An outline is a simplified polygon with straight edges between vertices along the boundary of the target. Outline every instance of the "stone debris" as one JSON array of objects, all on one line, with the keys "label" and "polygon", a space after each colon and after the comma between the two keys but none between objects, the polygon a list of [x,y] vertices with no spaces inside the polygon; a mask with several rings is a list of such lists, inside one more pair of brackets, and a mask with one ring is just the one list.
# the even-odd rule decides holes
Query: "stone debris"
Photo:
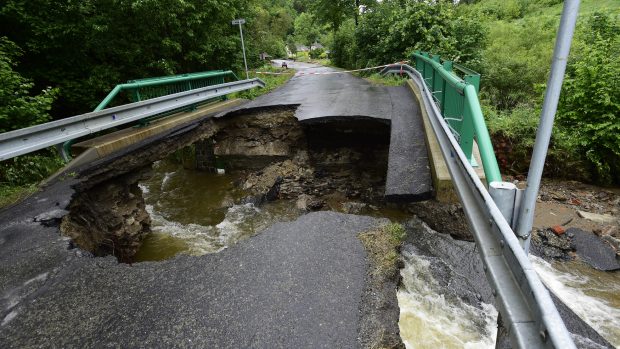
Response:
[{"label": "stone debris", "polygon": [[565,229],[561,226],[559,225],[555,225],[550,228],[552,232],[556,234],[557,235],[561,235],[565,233]]},{"label": "stone debris", "polygon": [[570,253],[576,250],[571,240],[572,234],[566,234],[558,235],[550,229],[536,230],[532,235],[532,240],[533,244],[543,257],[566,260],[572,259]]},{"label": "stone debris", "polygon": [[608,236],[616,237],[616,238],[620,237],[620,230],[618,226],[614,225],[603,226],[605,227],[598,229],[594,229],[593,232],[597,235],[601,237]]},{"label": "stone debris", "polygon": [[611,224],[617,221],[617,220],[618,219],[611,215],[607,214],[600,214],[594,213],[578,210],[577,212],[579,216],[585,219],[587,219],[597,223],[606,224]]},{"label": "stone debris", "polygon": [[354,214],[358,214],[362,212],[368,206],[366,203],[358,202],[346,202],[342,203],[342,208],[345,213]]},{"label": "stone debris", "polygon": [[296,206],[299,210],[306,211],[315,211],[319,210],[325,206],[325,201],[310,195],[305,194],[301,194],[298,198],[296,202]]}]

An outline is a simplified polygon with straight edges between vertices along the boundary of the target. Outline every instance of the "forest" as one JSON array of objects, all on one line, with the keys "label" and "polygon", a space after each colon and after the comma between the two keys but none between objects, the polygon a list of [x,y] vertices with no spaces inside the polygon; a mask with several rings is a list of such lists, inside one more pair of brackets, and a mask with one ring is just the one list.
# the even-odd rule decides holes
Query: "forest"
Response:
[{"label": "forest", "polygon": [[[116,84],[132,79],[220,69],[242,72],[243,63],[238,27],[230,25],[234,18],[244,18],[249,66],[260,67],[259,53],[264,52],[275,58],[297,50],[297,46],[321,43],[327,52],[320,52],[313,56],[329,57],[328,64],[344,68],[360,68],[406,60],[414,50],[430,51],[482,73],[480,96],[486,118],[503,171],[508,174],[522,175],[526,173],[533,144],[562,5],[562,0],[464,0],[458,1],[382,0],[3,0],[0,10],[0,133],[91,111]],[[620,3],[616,0],[583,0],[565,79],[545,175],[605,184],[620,184],[620,57]],[[54,149],[0,163],[0,192],[32,185],[62,165]]]}]

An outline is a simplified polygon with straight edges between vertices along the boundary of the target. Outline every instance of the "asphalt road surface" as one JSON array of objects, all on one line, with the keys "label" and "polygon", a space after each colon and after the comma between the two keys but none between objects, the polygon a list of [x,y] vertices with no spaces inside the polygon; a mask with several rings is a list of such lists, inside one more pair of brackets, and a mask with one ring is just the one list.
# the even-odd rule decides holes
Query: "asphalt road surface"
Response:
[{"label": "asphalt road surface", "polygon": [[[424,131],[418,102],[407,86],[385,86],[373,84],[366,80],[334,68],[300,62],[286,61],[289,69],[293,69],[297,72],[286,85],[236,109],[243,110],[288,105],[297,107],[295,116],[303,123],[338,121],[359,118],[370,118],[384,120],[391,123],[391,136],[385,197],[390,201],[409,202],[430,199],[432,192],[432,182]],[[283,60],[273,60],[274,65],[281,67]]]},{"label": "asphalt road surface", "polygon": [[[0,348],[37,347],[111,347],[334,348],[355,348],[360,346],[366,333],[360,333],[360,325],[365,315],[361,305],[367,289],[367,255],[356,235],[381,223],[375,218],[326,212],[308,214],[293,222],[277,224],[255,236],[219,253],[196,257],[182,256],[162,262],[147,262],[130,265],[117,263],[114,257],[94,258],[74,247],[59,232],[58,223],[71,199],[73,185],[79,184],[79,176],[66,177],[14,207],[0,211]],[[369,117],[389,121],[398,113],[404,118],[414,99],[403,87],[378,86],[348,74],[296,76],[282,88],[246,104],[243,109],[280,105],[298,105],[297,116],[301,121],[319,118]],[[300,65],[305,71],[334,71],[330,68]],[[149,139],[131,148],[149,147]]]},{"label": "asphalt road surface", "polygon": [[256,236],[221,252],[198,257],[184,256],[161,262],[145,262],[132,265],[118,264],[114,257],[92,258],[75,249],[69,250],[67,240],[59,235],[57,228],[44,226],[32,221],[32,214],[48,213],[53,216],[58,207],[53,199],[67,200],[62,182],[41,195],[33,198],[20,210],[5,211],[1,216],[3,225],[0,229],[0,291],[2,295],[2,315],[0,326],[0,348],[40,347],[213,348],[358,348],[359,306],[365,287],[366,253],[356,235],[377,225],[378,219],[327,212],[308,214],[293,222],[277,224]]},{"label": "asphalt road surface", "polygon": [[[287,105],[298,105],[296,116],[300,121],[316,118],[331,117],[349,117],[362,116],[388,120],[392,118],[394,110],[393,104],[409,104],[413,102],[412,98],[402,100],[395,92],[406,87],[389,87],[374,85],[367,81],[336,69],[307,63],[287,61],[289,69],[295,69],[296,73],[286,85],[260,97],[240,108],[250,108]],[[281,65],[282,60],[273,60],[276,67]],[[317,73],[330,73],[326,75],[311,75]]]}]

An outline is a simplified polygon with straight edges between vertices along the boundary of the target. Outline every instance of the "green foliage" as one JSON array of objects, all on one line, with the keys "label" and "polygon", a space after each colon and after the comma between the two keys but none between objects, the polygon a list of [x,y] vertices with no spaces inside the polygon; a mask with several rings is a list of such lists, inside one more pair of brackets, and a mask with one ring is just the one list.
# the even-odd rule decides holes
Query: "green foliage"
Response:
[{"label": "green foliage", "polygon": [[23,199],[29,195],[37,190],[37,185],[16,186],[6,185],[0,184],[0,208],[2,208],[13,204]]},{"label": "green foliage", "polygon": [[[268,1],[250,0],[131,0],[125,1],[109,0],[76,1],[46,0],[6,0],[0,11],[0,31],[26,50],[19,70],[23,75],[33,78],[36,84],[42,86],[59,86],[60,96],[52,111],[58,118],[91,111],[114,85],[130,79],[171,74],[219,69],[241,70],[243,62],[238,27],[231,25],[230,20],[240,17],[246,17],[246,39],[249,63],[258,63],[258,52],[271,51],[287,37],[283,34],[291,28],[292,17],[290,8],[277,8]],[[265,28],[269,28],[269,35],[265,35]]]},{"label": "green foliage", "polygon": [[23,77],[12,69],[17,65],[16,60],[22,53],[18,46],[4,37],[0,37],[0,133],[30,126],[47,121],[51,118],[48,113],[57,91],[50,88],[43,89],[40,94],[35,96],[31,96],[30,91],[35,84]]},{"label": "green foliage", "polygon": [[388,86],[400,86],[404,84],[408,78],[406,74],[402,77],[394,74],[384,76],[378,73],[374,73],[364,78],[374,84]]},{"label": "green foliage", "polygon": [[375,4],[372,10],[362,16],[357,27],[345,22],[335,34],[331,50],[337,57],[333,60],[338,65],[349,68],[369,66],[399,61],[405,59],[415,50],[419,49],[441,54],[446,58],[465,63],[480,61],[480,47],[486,33],[476,19],[459,16],[453,4],[444,1],[434,2],[407,2],[403,4],[399,1],[390,0]]},{"label": "green foliage", "polygon": [[[540,120],[540,108],[527,105],[520,105],[510,110],[498,111],[491,106],[485,105],[483,109],[488,128],[492,138],[498,162],[504,173],[526,175],[528,170],[530,158],[535,141],[538,124]],[[554,127],[549,150],[545,164],[545,174],[550,176],[567,177],[583,180],[589,180],[590,176],[581,156],[571,141],[571,134],[562,128]]]},{"label": "green foliage", "polygon": [[34,155],[25,155],[13,158],[0,163],[0,181],[3,185],[18,186],[23,186],[38,182],[46,178],[61,168],[64,164],[63,162],[53,149],[48,149],[40,152]]},{"label": "green foliage", "polygon": [[296,55],[297,51],[297,49],[294,37],[291,35],[289,35],[286,43],[287,47],[291,54]]},{"label": "green foliage", "polygon": [[317,59],[321,57],[321,55],[326,51],[322,48],[317,48],[310,50],[309,54],[310,58],[315,59]]},{"label": "green foliage", "polygon": [[540,98],[540,91],[536,89],[534,85],[544,83],[549,70],[557,24],[556,18],[543,21],[536,19],[527,19],[516,23],[496,22],[490,29],[487,47],[483,50],[480,72],[483,76],[482,91],[483,97],[489,99],[491,104],[502,110],[508,110],[521,104],[530,103]]},{"label": "green foliage", "polygon": [[[489,128],[503,170],[524,174],[527,170],[542,105],[544,85],[549,72],[554,41],[562,5],[559,0],[534,0],[512,1],[482,0],[470,5],[459,5],[457,11],[462,16],[473,19],[483,13],[482,22],[489,32],[479,66],[469,65],[483,74],[481,95]],[[620,3],[603,0],[599,1],[584,0],[581,7],[577,34],[574,39],[544,174],[581,179],[619,183],[620,163],[620,123],[619,116],[620,87],[618,83],[620,48],[618,43]],[[596,14],[596,9],[602,10],[609,15]]]},{"label": "green foliage", "polygon": [[397,223],[390,223],[386,225],[385,225],[384,229],[387,234],[389,235],[390,241],[394,244],[398,245],[403,241],[406,236],[406,232],[404,228],[401,224]]},{"label": "green foliage", "polygon": [[491,19],[503,20],[507,20],[521,18],[523,14],[522,4],[525,1],[515,0],[492,0],[483,2],[478,10],[484,17]]},{"label": "green foliage", "polygon": [[[259,96],[269,92],[276,88],[277,88],[286,83],[294,74],[294,70],[290,70],[272,66],[270,65],[265,65],[254,71],[250,72],[250,74],[261,79],[265,82],[266,86],[265,88],[256,88],[236,93],[230,96],[232,98],[237,98],[254,99]],[[264,74],[256,74],[256,71],[278,73],[278,75]]]},{"label": "green foliage", "polygon": [[558,122],[561,127],[571,131],[571,140],[584,156],[595,168],[598,181],[605,182],[620,182],[620,83],[618,79],[620,75],[620,25],[619,20],[598,12],[591,17],[582,36],[583,43],[577,46],[566,75],[558,111]]},{"label": "green foliage", "polygon": [[285,39],[293,32],[294,12],[290,4],[286,1],[274,2],[265,0],[255,1],[252,8],[253,18],[249,19],[245,34],[251,38],[249,44],[250,55],[253,52],[266,52],[274,57],[285,57]]},{"label": "green foliage", "polygon": [[333,42],[331,49],[330,58],[334,65],[346,68],[353,68],[357,66],[358,50],[355,37],[355,28],[353,20],[348,20],[334,33]]},{"label": "green foliage", "polygon": [[296,41],[305,45],[309,46],[318,40],[322,33],[322,28],[316,23],[313,14],[303,12],[295,20],[294,24],[295,32],[295,37]]},{"label": "green foliage", "polygon": [[334,31],[340,28],[341,25],[349,18],[354,18],[356,12],[355,3],[353,0],[312,0],[308,1],[311,11],[320,23],[329,25]]}]

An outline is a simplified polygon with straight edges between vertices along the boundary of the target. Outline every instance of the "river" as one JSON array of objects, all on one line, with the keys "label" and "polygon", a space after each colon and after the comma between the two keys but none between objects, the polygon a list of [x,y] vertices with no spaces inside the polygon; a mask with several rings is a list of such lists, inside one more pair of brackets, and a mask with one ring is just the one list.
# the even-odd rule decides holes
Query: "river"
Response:
[{"label": "river", "polygon": [[[280,200],[266,203],[258,207],[252,204],[235,204],[243,197],[243,193],[236,189],[239,176],[232,174],[218,175],[184,169],[181,165],[169,160],[162,160],[154,163],[152,176],[140,183],[152,222],[152,232],[146,240],[136,256],[137,261],[148,261],[168,259],[180,253],[198,255],[217,252],[253,235],[275,223],[295,219],[301,214],[293,202]],[[404,249],[403,254],[402,284],[397,293],[400,310],[400,324],[401,336],[407,348],[494,348],[495,344],[497,311],[492,305],[483,303],[478,307],[472,306],[458,297],[447,294],[429,269],[432,260]],[[620,274],[597,271],[580,262],[563,262],[549,263],[532,255],[532,263],[543,281],[582,318],[615,346],[620,346]],[[373,213],[394,220],[405,220],[408,215],[393,209],[383,209]]]}]

